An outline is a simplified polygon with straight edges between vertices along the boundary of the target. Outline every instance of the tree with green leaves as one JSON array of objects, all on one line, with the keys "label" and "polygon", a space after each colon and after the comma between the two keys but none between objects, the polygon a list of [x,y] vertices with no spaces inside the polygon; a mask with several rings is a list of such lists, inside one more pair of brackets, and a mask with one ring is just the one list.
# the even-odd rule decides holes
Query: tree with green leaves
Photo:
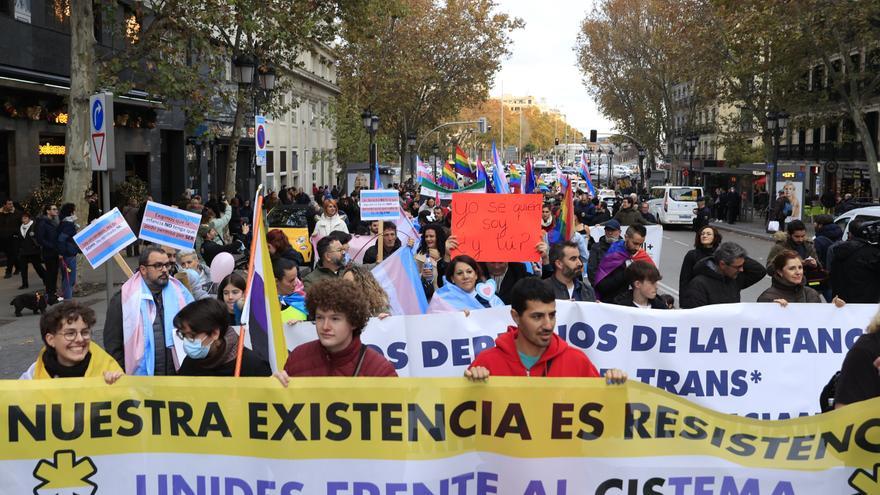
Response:
[{"label": "tree with green leaves", "polygon": [[380,3],[362,16],[342,23],[339,66],[339,83],[343,92],[333,107],[333,122],[338,138],[338,158],[342,164],[366,161],[368,137],[361,124],[361,112],[367,109],[380,117],[379,145],[381,157],[407,156],[406,142],[409,135],[415,135],[420,139],[432,128],[457,115],[460,109],[487,99],[489,86],[503,59],[509,52],[510,32],[523,26],[523,22],[499,11],[494,0],[450,0],[440,3],[429,0],[392,0]]}]

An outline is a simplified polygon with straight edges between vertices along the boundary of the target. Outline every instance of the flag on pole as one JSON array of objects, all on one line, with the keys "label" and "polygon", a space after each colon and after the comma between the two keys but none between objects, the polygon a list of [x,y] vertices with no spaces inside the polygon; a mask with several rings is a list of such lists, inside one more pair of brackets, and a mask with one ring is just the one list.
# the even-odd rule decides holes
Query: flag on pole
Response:
[{"label": "flag on pole", "polygon": [[497,193],[507,194],[511,192],[497,149],[494,140],[492,144],[493,166],[493,178],[494,188]]},{"label": "flag on pole", "polygon": [[399,249],[375,267],[371,271],[379,284],[388,296],[391,315],[406,315],[423,314],[427,311],[428,305],[412,250],[408,249]]},{"label": "flag on pole", "polygon": [[528,158],[526,162],[525,169],[525,177],[523,178],[522,193],[529,194],[537,192],[538,187],[537,182],[534,171],[534,167],[531,158]]},{"label": "flag on pole", "polygon": [[521,188],[521,181],[522,177],[521,174],[514,164],[509,164],[509,169],[510,173],[509,178],[509,184],[512,190],[516,191],[516,190]]},{"label": "flag on pole", "polygon": [[456,189],[458,185],[455,171],[453,162],[447,161],[443,168],[441,176],[438,184],[447,189]]},{"label": "flag on pole", "polygon": [[481,161],[478,156],[477,161],[477,182],[481,181],[485,181],[486,185],[486,193],[496,193],[492,185],[489,180],[488,175]]},{"label": "flag on pole", "polygon": [[418,155],[416,156],[417,170],[417,176],[419,184],[423,180],[434,180],[431,171],[427,164],[422,161]]},{"label": "flag on pole", "polygon": [[268,361],[273,372],[282,369],[288,356],[281,318],[280,303],[266,240],[266,231],[262,211],[262,196],[258,191],[254,203],[253,241],[250,254],[252,267],[248,274],[247,291],[241,319],[245,334],[245,343],[262,358]]},{"label": "flag on pole", "polygon": [[590,175],[590,163],[586,156],[582,152],[581,159],[580,173],[584,178],[590,195],[595,197],[595,189],[591,180]]},{"label": "flag on pole", "polygon": [[569,180],[565,186],[564,197],[556,220],[554,228],[549,234],[548,239],[550,244],[566,241],[571,239],[574,231],[574,211],[572,185]]},{"label": "flag on pole", "polygon": [[475,180],[477,179],[476,174],[470,164],[468,155],[457,145],[455,148],[454,162],[455,166],[454,168],[455,172],[465,177]]}]

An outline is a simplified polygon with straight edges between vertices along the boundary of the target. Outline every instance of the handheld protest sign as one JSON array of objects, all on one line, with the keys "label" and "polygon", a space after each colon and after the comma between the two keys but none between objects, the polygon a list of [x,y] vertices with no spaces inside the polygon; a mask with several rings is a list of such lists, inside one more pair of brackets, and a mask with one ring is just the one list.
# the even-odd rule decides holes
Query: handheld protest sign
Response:
[{"label": "handheld protest sign", "polygon": [[114,209],[103,215],[84,228],[73,237],[74,240],[92,267],[97,268],[124,248],[137,240],[118,208]]},{"label": "handheld protest sign", "polygon": [[458,248],[451,252],[451,256],[468,255],[479,261],[492,262],[513,262],[540,261],[540,255],[535,248],[542,239],[541,221],[542,197],[538,194],[489,194],[457,193],[452,195],[452,234],[458,239]]},{"label": "handheld protest sign", "polygon": [[361,211],[361,221],[397,221],[400,217],[400,199],[397,190],[362,190],[360,193],[360,199],[359,204]]},{"label": "handheld protest sign", "polygon": [[151,242],[183,250],[192,250],[194,246],[201,220],[201,215],[154,202],[148,201],[145,210],[138,238]]}]

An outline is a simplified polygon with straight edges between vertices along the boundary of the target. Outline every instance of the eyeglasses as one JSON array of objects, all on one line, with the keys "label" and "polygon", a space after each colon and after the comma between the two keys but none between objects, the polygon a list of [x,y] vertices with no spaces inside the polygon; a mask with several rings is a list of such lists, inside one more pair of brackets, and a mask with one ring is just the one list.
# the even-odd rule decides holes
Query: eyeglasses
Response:
[{"label": "eyeglasses", "polygon": [[91,329],[85,329],[78,332],[76,331],[72,331],[60,333],[58,334],[63,337],[66,342],[72,342],[76,340],[76,336],[79,335],[81,336],[83,340],[89,340],[91,336]]},{"label": "eyeglasses", "polygon": [[181,340],[185,340],[190,342],[194,342],[198,339],[198,335],[197,334],[187,335],[183,334],[178,328],[175,333]]},{"label": "eyeglasses", "polygon": [[160,270],[165,269],[166,271],[170,271],[171,269],[175,267],[175,263],[168,262],[170,263],[162,263],[146,264],[142,266],[144,266],[152,268],[156,270]]}]

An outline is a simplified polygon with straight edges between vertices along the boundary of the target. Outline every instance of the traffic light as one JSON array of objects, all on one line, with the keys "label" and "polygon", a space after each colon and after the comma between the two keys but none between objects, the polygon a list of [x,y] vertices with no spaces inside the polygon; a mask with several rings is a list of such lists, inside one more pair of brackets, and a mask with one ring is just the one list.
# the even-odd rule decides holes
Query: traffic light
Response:
[{"label": "traffic light", "polygon": [[597,131],[595,130],[590,130],[590,142],[592,143],[596,143],[597,141]]},{"label": "traffic light", "polygon": [[559,146],[559,139],[557,138],[555,138],[555,146]]},{"label": "traffic light", "polygon": [[485,134],[488,130],[488,126],[487,119],[484,117],[480,117],[478,120],[478,129],[481,134]]}]

